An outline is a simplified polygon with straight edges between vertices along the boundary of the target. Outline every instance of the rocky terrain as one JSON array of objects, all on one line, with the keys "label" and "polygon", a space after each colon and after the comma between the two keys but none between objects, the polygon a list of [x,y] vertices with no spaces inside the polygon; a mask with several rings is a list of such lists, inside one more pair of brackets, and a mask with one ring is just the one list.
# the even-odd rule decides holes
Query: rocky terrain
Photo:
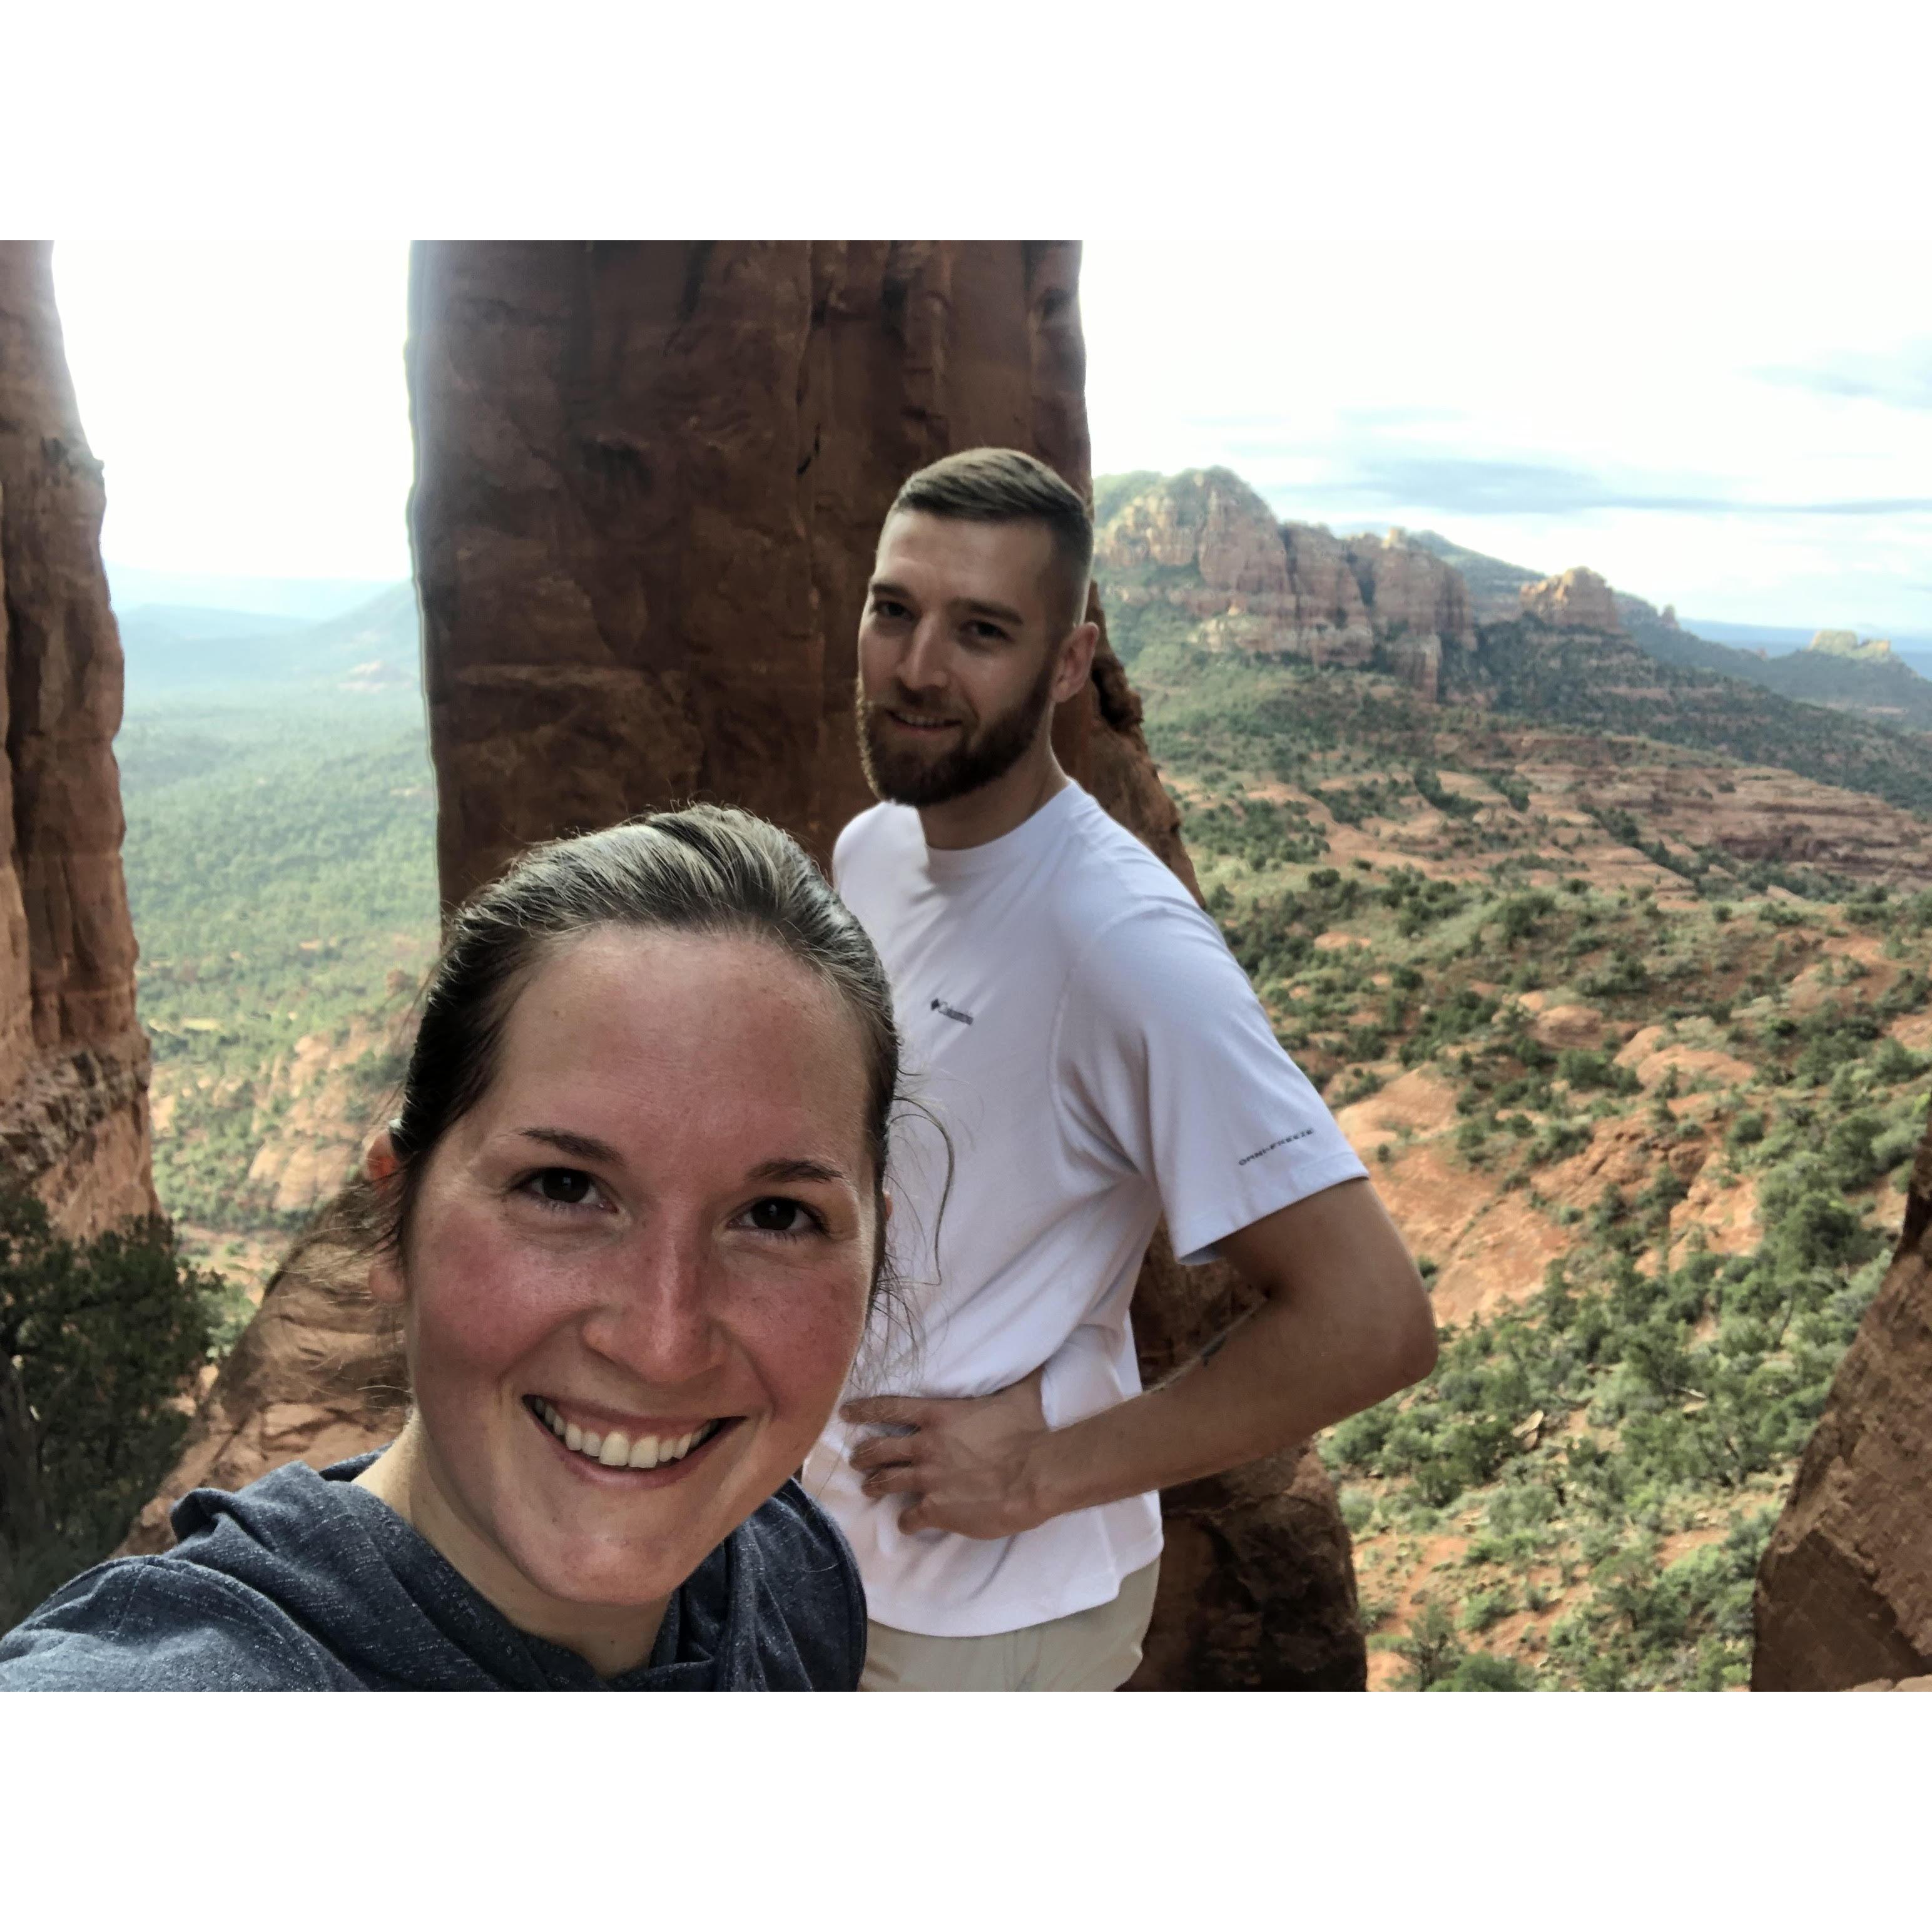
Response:
[{"label": "rocky terrain", "polygon": [[122,658],[98,544],[104,502],[100,466],[88,452],[64,363],[46,244],[0,242],[0,707],[7,748],[0,759],[0,1144],[8,1180],[30,1185],[68,1232],[82,1235],[157,1209],[149,1178],[148,1050],[134,1013],[135,944],[118,859],[123,827],[112,743],[122,713]]},{"label": "rocky terrain", "polygon": [[[1932,987],[1922,967],[1932,914],[1932,822],[1779,770],[1660,742],[1538,725],[1493,707],[1426,704],[1393,678],[1154,650],[1136,662],[1152,746],[1179,799],[1202,886],[1290,1048],[1322,1086],[1423,1264],[1445,1334],[1442,1365],[1423,1388],[1330,1432],[1325,1446],[1354,1540],[1374,1688],[1733,1688],[1750,1678],[1755,1567],[1841,1358],[1851,1378],[1870,1330],[1846,1358],[1900,1222],[1932,1066]],[[1861,1530],[1833,1529],[1842,1576],[1890,1564],[1886,1601],[1932,1605],[1904,1553],[1912,1503],[1898,1470],[1922,1439],[1909,1421],[1893,1447],[1870,1432]],[[1810,864],[1762,854],[1778,815],[1806,826]],[[1845,1682],[1908,1674],[1901,1649],[1855,1657]],[[1837,1627],[1822,1585],[1816,1622]]]}]

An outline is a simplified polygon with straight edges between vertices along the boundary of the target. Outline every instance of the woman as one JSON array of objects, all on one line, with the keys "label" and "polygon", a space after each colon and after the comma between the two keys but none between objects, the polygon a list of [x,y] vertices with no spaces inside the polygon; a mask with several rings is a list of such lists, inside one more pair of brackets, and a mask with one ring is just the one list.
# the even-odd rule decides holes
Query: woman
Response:
[{"label": "woman", "polygon": [[368,1157],[382,1223],[372,1234],[370,1288],[403,1318],[415,1409],[387,1449],[318,1472],[295,1464],[232,1494],[197,1490],[177,1508],[174,1551],[107,1563],[68,1585],[0,1642],[0,1688],[855,1688],[864,1656],[865,1608],[856,1568],[838,1532],[791,1480],[836,1400],[880,1281],[886,1134],[898,1068],[889,986],[869,942],[795,843],[743,812],[698,807],[536,849],[460,910],[431,980],[398,1117]]}]

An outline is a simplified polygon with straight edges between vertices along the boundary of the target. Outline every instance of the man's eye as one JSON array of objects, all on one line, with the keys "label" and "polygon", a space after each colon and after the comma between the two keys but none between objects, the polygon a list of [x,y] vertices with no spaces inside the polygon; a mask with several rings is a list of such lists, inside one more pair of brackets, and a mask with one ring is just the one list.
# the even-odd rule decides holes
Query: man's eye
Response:
[{"label": "man's eye", "polygon": [[770,1197],[758,1201],[746,1210],[746,1219],[759,1232],[783,1234],[802,1234],[808,1232],[815,1222],[809,1210],[796,1200],[780,1197]]},{"label": "man's eye", "polygon": [[873,615],[876,617],[896,621],[910,615],[905,607],[893,600],[884,598],[874,598],[872,606]]},{"label": "man's eye", "polygon": [[525,1184],[540,1199],[550,1204],[565,1206],[581,1205],[595,1191],[595,1183],[590,1176],[582,1171],[550,1167],[532,1175]]}]

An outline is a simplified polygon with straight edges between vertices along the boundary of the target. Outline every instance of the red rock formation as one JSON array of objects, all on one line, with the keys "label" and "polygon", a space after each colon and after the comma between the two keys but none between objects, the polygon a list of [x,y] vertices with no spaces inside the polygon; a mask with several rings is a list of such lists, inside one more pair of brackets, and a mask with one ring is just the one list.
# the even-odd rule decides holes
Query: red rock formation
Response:
[{"label": "red rock formation", "polygon": [[1289,523],[1280,525],[1280,532],[1298,599],[1298,621],[1309,642],[1310,655],[1318,664],[1366,662],[1376,635],[1346,546],[1324,526]]},{"label": "red rock formation", "polygon": [[1110,601],[1126,610],[1162,604],[1192,620],[1192,640],[1202,649],[1306,658],[1317,665],[1362,666],[1381,649],[1385,659],[1430,702],[1436,700],[1443,649],[1474,650],[1477,639],[1466,585],[1454,565],[1408,542],[1403,532],[1339,540],[1325,526],[1275,523],[1265,502],[1237,475],[1218,468],[1154,479],[1115,506],[1096,534],[1096,570]]},{"label": "red rock formation", "polygon": [[1624,628],[1614,592],[1603,578],[1587,568],[1576,567],[1523,586],[1519,594],[1522,616],[1552,629],[1623,634]]},{"label": "red rock formation", "polygon": [[358,1232],[365,1225],[368,1202],[362,1186],[352,1184],[299,1240],[267,1286],[260,1310],[231,1352],[194,1418],[182,1455],[159,1494],[144,1507],[118,1554],[152,1554],[172,1545],[168,1511],[188,1490],[204,1485],[232,1490],[286,1462],[303,1460],[318,1467],[387,1442],[407,1414],[406,1371],[398,1327],[388,1310],[368,1296],[367,1265]]},{"label": "red rock formation", "polygon": [[[463,244],[422,248],[415,262],[410,362],[419,472],[412,508],[441,812],[439,856],[446,897],[458,897],[526,842],[704,795],[772,815],[824,854],[846,818],[867,803],[851,724],[856,632],[879,521],[904,476],[951,448],[994,442],[1029,448],[1084,488],[1089,470],[1073,244]],[[1366,1675],[1347,1537],[1318,1459],[1306,1448],[1176,1496],[1177,1560],[1163,1576],[1144,1688],[1362,1688]],[[165,1540],[165,1504],[194,1480],[236,1484],[293,1456],[317,1462],[387,1433],[399,1370],[386,1328],[356,1298],[356,1263],[337,1222],[290,1258],[196,1423],[185,1456],[130,1542],[142,1548]],[[1102,648],[1090,687],[1055,718],[1055,745],[1075,776],[1193,886],[1178,820],[1140,736],[1138,704],[1111,650]],[[1135,1314],[1150,1376],[1225,1324],[1239,1293],[1225,1270],[1180,1268],[1160,1244],[1143,1272]],[[1209,553],[1238,578],[1250,567],[1233,526],[1217,524]]]},{"label": "red rock formation", "polygon": [[64,362],[46,244],[0,242],[0,720],[7,750],[0,760],[0,1178],[31,1185],[69,1233],[86,1234],[128,1216],[158,1211],[150,1179],[147,1042],[134,1018],[134,940],[118,856],[123,824],[112,741],[120,721],[123,664],[98,543],[105,499],[100,468],[87,449]]},{"label": "red rock formation", "polygon": [[1259,494],[1232,472],[1217,467],[1161,479],[1128,499],[1096,531],[1096,574],[1117,608],[1163,604],[1194,620],[1193,638],[1203,649],[1307,658],[1318,664],[1360,664],[1370,657],[1374,641],[1352,574],[1336,539],[1323,528],[1279,525]]},{"label": "red rock formation", "polygon": [[1922,1678],[1932,1671],[1932,1508],[1928,1508],[1928,1471],[1932,1471],[1932,1132],[1929,1131],[1913,1170],[1901,1237],[1887,1275],[1840,1368],[1758,1573],[1752,1687],[1755,1690],[1869,1688],[1876,1680]]},{"label": "red rock formation", "polygon": [[445,892],[460,897],[530,840],[690,796],[728,796],[796,830],[820,853],[867,798],[855,752],[851,698],[856,629],[879,523],[902,476],[949,449],[987,443],[1028,447],[1084,482],[1087,463],[1076,248],[1067,244],[812,243],[591,244],[424,245],[414,263],[410,368],[419,466],[412,508]]},{"label": "red rock formation", "polygon": [[1444,560],[1410,543],[1405,532],[1397,527],[1381,538],[1366,535],[1349,538],[1346,548],[1375,637],[1403,676],[1430,702],[1438,695],[1441,661],[1445,646],[1473,652],[1478,643],[1467,588],[1460,571]]}]

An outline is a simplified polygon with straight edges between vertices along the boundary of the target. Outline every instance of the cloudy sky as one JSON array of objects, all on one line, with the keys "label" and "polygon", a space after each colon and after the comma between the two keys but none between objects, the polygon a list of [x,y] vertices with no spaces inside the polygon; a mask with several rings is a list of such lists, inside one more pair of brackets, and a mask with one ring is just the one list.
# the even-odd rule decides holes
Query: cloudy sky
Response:
[{"label": "cloudy sky", "polygon": [[[1368,208],[1359,242],[1088,242],[1082,288],[1095,465],[1100,471],[1228,465],[1254,483],[1283,514],[1349,530],[1403,524],[1541,570],[1585,563],[1685,617],[1932,636],[1932,264],[1923,251],[1823,244],[1433,243],[1378,238]],[[404,244],[119,244],[88,241],[56,248],[56,280],[85,424],[110,484],[104,549],[117,572],[382,580],[408,571],[402,512],[411,461],[402,366],[406,256]]]}]

